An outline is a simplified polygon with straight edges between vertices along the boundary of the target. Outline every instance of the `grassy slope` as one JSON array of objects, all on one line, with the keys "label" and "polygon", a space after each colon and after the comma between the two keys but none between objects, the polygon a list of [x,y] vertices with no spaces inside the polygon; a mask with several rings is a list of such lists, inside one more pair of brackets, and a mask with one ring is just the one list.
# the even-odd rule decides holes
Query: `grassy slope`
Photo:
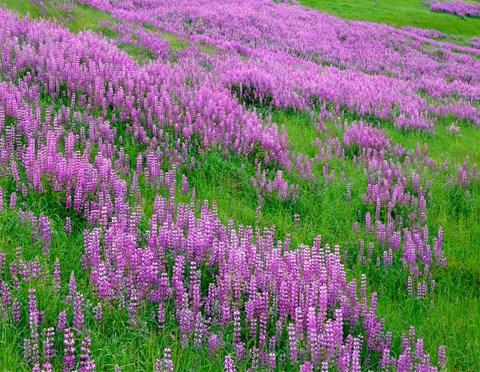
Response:
[{"label": "grassy slope", "polygon": [[[434,190],[434,202],[430,207],[428,217],[433,230],[441,225],[445,228],[446,251],[449,264],[446,270],[437,273],[438,290],[432,297],[434,308],[430,309],[431,303],[406,297],[405,276],[401,267],[388,272],[372,267],[358,268],[349,274],[358,278],[363,271],[367,273],[371,289],[379,292],[379,312],[386,320],[386,328],[397,334],[412,324],[416,326],[418,336],[424,338],[429,351],[440,344],[446,342],[449,358],[449,367],[461,370],[478,370],[480,366],[475,356],[480,354],[479,335],[480,293],[478,285],[480,252],[480,189],[475,189],[469,202],[465,198],[465,193],[441,187],[445,180],[438,180],[438,186]],[[313,189],[303,184],[300,201],[293,205],[267,200],[262,213],[262,224],[276,224],[280,238],[288,231],[296,231],[297,238],[294,244],[301,242],[310,243],[315,235],[322,234],[326,243],[341,244],[353,255],[358,248],[352,243],[355,239],[351,231],[351,224],[362,204],[361,195],[365,187],[364,177],[356,172],[351,162],[339,163],[333,166],[337,175],[344,171],[352,181],[352,202],[345,203],[345,184],[334,182],[333,186],[321,182]],[[205,354],[189,349],[183,350],[176,339],[174,330],[151,333],[127,329],[121,317],[105,311],[106,320],[101,326],[92,325],[96,364],[110,370],[117,364],[125,371],[151,369],[155,359],[161,356],[161,350],[167,346],[173,349],[175,362],[189,370],[221,370],[222,359],[210,361]],[[252,163],[234,156],[228,161],[216,152],[204,159],[202,169],[189,173],[189,183],[197,189],[199,199],[216,200],[223,220],[235,217],[240,223],[251,224],[255,223],[256,196],[249,179],[256,172]],[[479,20],[462,20],[457,17],[431,13],[417,1],[327,1],[305,0],[304,3],[347,18],[439,29],[444,32],[473,36],[480,31]],[[434,136],[400,132],[387,127],[390,136],[408,148],[414,148],[417,142],[428,143],[432,157],[439,159],[444,152],[447,159],[462,162],[468,154],[473,162],[480,163],[480,154],[476,151],[480,138],[480,130],[462,126],[462,136],[450,137],[442,126]],[[307,153],[311,152],[310,141],[315,138],[315,132],[310,126],[308,117],[294,113],[274,112],[274,121],[285,126],[295,149]],[[61,231],[61,221],[59,217],[53,243],[55,254],[62,258],[65,270],[64,283],[70,270],[81,272],[75,263],[83,248],[80,226],[73,235],[66,237]],[[0,327],[0,367],[18,370],[22,360],[18,351],[21,346],[23,335]],[[13,255],[16,245],[22,245],[25,251],[38,249],[26,240],[19,242],[11,238],[25,233],[16,221],[16,216],[11,213],[1,216],[0,223],[3,249]],[[105,14],[85,8],[78,8],[69,27],[76,32],[84,28],[97,29],[98,22],[110,19]],[[26,0],[6,0],[7,6],[33,16],[39,16]],[[51,215],[53,199],[31,204],[33,209]],[[301,214],[301,224],[295,228],[294,213]],[[88,289],[86,276],[78,279]],[[143,318],[148,319],[150,313],[146,310]]]},{"label": "grassy slope", "polygon": [[478,36],[480,31],[480,18],[469,18],[465,19],[452,15],[431,12],[422,0],[340,0],[300,0],[301,4],[347,19],[384,23],[399,26],[412,26],[429,29],[436,29],[447,34],[459,35],[469,37]]},{"label": "grassy slope", "polygon": [[[97,30],[99,22],[110,20],[111,16],[86,6],[78,5],[73,12],[74,17],[67,25],[71,31],[77,33],[83,30]],[[31,5],[30,0],[2,0],[2,3],[6,5],[10,9],[16,10],[22,16],[28,14],[33,18],[42,18],[42,11]],[[59,11],[51,7],[48,1],[45,1],[46,6],[52,18],[59,19]]]}]

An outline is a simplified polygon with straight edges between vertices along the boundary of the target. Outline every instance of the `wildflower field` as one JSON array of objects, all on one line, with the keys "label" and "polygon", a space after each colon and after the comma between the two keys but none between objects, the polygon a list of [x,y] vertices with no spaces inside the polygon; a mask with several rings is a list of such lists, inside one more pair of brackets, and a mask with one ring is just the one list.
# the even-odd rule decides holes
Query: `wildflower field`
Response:
[{"label": "wildflower field", "polygon": [[480,11],[479,1],[354,0],[0,0],[0,371],[400,371],[479,371],[480,367]]}]

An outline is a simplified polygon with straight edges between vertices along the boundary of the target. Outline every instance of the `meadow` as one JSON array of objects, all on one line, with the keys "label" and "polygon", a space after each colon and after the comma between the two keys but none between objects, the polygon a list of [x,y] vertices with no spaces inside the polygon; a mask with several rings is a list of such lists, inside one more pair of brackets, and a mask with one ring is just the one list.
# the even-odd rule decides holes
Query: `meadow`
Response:
[{"label": "meadow", "polygon": [[470,12],[477,2],[446,7],[417,1],[229,0],[2,0],[0,31],[0,371],[243,371],[386,370],[409,371],[479,370],[480,363],[480,103],[480,17]]}]

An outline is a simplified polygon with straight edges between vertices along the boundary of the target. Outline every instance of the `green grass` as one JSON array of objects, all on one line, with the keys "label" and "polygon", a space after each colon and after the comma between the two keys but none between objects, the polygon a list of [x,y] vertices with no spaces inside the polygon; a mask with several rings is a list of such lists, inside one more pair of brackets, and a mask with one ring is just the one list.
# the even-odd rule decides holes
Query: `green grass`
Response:
[{"label": "green grass", "polygon": [[39,17],[41,11],[37,8],[33,6],[29,0],[3,0],[1,5],[5,5],[8,9],[15,10],[19,15],[24,16],[28,14],[33,17]]},{"label": "green grass", "polygon": [[429,150],[429,156],[433,158],[440,163],[444,154],[444,160],[454,160],[456,164],[462,164],[468,157],[471,164],[480,164],[480,151],[472,151],[480,142],[480,129],[470,125],[460,125],[461,129],[459,134],[450,134],[447,130],[446,120],[437,125],[434,135],[426,135],[419,132],[411,132],[399,131],[387,126],[387,131],[394,141],[399,143],[408,148],[414,149],[418,141],[421,145],[427,142]]},{"label": "green grass", "polygon": [[431,12],[422,0],[351,0],[300,0],[301,4],[317,9],[321,11],[347,19],[389,24],[399,27],[406,26],[413,26],[426,29],[436,29],[446,34],[450,34],[467,37],[480,36],[480,18],[471,18],[463,19],[458,16],[440,13]]},{"label": "green grass", "polygon": [[[73,17],[66,25],[72,32],[77,33],[86,30],[97,30],[99,23],[112,19],[110,15],[84,5],[77,4],[74,8],[72,8]],[[33,6],[29,0],[3,0],[2,3],[6,5],[7,8],[17,11],[19,15],[24,16],[28,14],[30,17],[38,19],[43,17],[42,10],[37,7]],[[46,7],[49,13],[48,15],[50,19],[56,19],[57,21],[61,20],[61,16],[65,16],[65,12],[59,10],[51,6],[49,1],[45,1]]]},{"label": "green grass", "polygon": [[73,12],[74,16],[68,27],[72,32],[77,33],[81,31],[87,30],[91,30],[96,31],[98,28],[100,23],[111,19],[111,16],[107,14],[92,8],[82,5],[78,5]]}]

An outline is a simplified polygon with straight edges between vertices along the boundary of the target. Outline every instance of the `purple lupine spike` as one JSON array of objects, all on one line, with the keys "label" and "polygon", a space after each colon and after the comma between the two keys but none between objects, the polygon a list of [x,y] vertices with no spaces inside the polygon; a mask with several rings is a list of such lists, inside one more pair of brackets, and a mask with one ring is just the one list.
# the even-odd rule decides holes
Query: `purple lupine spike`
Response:
[{"label": "purple lupine spike", "polygon": [[80,359],[79,367],[79,372],[88,372],[95,371],[96,369],[96,365],[94,361],[91,357],[91,341],[89,337],[85,336],[82,342],[80,351],[81,353],[79,357]]},{"label": "purple lupine spike", "polygon": [[275,354],[275,353],[271,352],[273,353],[269,353],[268,360],[269,358],[269,367],[271,370],[275,370],[277,365],[277,358]]},{"label": "purple lupine spike", "polygon": [[59,313],[58,317],[57,326],[57,330],[60,332],[64,332],[66,327],[67,321],[67,315],[66,311],[63,311]]},{"label": "purple lupine spike", "polygon": [[224,368],[225,372],[236,372],[237,370],[233,362],[233,360],[231,356],[229,355],[228,354],[225,358],[224,364]]},{"label": "purple lupine spike", "polygon": [[128,304],[127,310],[128,314],[128,324],[134,328],[137,324],[137,311],[138,303],[136,295],[133,295]]},{"label": "purple lupine spike", "polygon": [[75,295],[77,290],[75,274],[72,270],[69,281],[69,293],[70,299],[73,299]]},{"label": "purple lupine spike", "polygon": [[16,323],[20,322],[21,318],[21,306],[19,301],[15,298],[12,303],[12,318],[15,323]]},{"label": "purple lupine spike", "polygon": [[75,356],[75,344],[74,335],[69,328],[65,328],[63,332],[64,332],[64,343],[63,341],[64,346],[63,353],[64,351],[63,368],[63,372],[72,371],[75,366],[76,359]]},{"label": "purple lupine spike", "polygon": [[165,348],[163,354],[163,359],[159,361],[157,361],[157,365],[159,368],[158,370],[156,366],[156,371],[163,372],[173,372],[174,370],[174,363],[173,365],[171,350],[167,348]]},{"label": "purple lupine spike", "polygon": [[206,337],[207,330],[207,326],[205,324],[203,317],[199,312],[196,317],[195,323],[194,336],[194,346],[198,349],[202,349],[203,347],[204,341]]},{"label": "purple lupine spike", "polygon": [[10,196],[10,200],[9,207],[10,209],[14,209],[16,208],[17,200],[17,195],[14,191]]},{"label": "purple lupine spike", "polygon": [[64,228],[64,231],[69,234],[70,233],[72,232],[72,224],[71,219],[72,218],[68,217],[67,216]]},{"label": "purple lupine spike", "polygon": [[[288,331],[290,359],[295,363],[297,361],[298,355],[298,338],[297,333],[293,324],[291,322],[288,326]],[[303,330],[302,333],[303,335]]]},{"label": "purple lupine spike", "polygon": [[219,342],[218,338],[216,334],[212,333],[209,337],[207,342],[208,346],[209,353],[214,356],[217,352],[219,346]]},{"label": "purple lupine spike", "polygon": [[78,331],[82,331],[84,326],[85,320],[84,312],[83,311],[84,304],[83,295],[82,295],[78,293],[74,296],[73,303],[73,328],[77,330]]},{"label": "purple lupine spike", "polygon": [[311,362],[307,361],[305,363],[300,366],[300,372],[313,372],[313,370],[314,370]]},{"label": "purple lupine spike", "polygon": [[46,362],[50,362],[55,356],[56,354],[56,350],[54,346],[54,340],[55,332],[53,327],[50,327],[46,329],[46,338],[44,342],[44,358]]},{"label": "purple lupine spike", "polygon": [[182,194],[186,195],[188,192],[188,188],[189,186],[188,181],[185,175],[182,175]]},{"label": "purple lupine spike", "polygon": [[61,287],[61,270],[60,263],[58,258],[57,257],[54,264],[53,281],[53,292],[56,293],[60,291]]},{"label": "purple lupine spike", "polygon": [[446,368],[446,347],[442,345],[442,346],[439,347],[438,354],[438,364],[442,370],[445,370]]}]

